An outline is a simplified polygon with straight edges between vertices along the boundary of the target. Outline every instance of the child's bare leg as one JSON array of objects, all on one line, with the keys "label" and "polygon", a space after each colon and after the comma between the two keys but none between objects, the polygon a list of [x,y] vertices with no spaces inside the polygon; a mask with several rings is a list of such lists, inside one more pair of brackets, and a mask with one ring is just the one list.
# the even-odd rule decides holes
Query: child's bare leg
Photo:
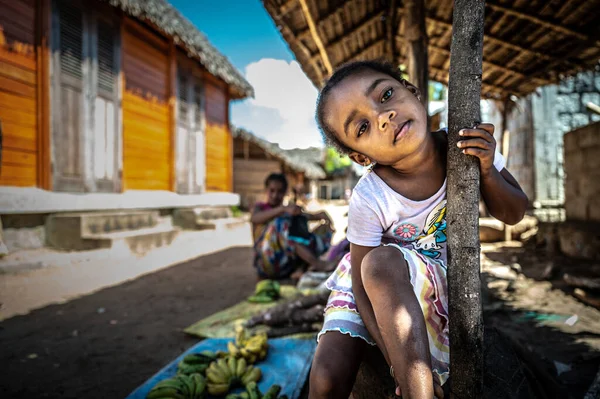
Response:
[{"label": "child's bare leg", "polygon": [[359,338],[354,338],[336,331],[329,331],[320,338],[314,358],[310,374],[309,393],[309,399],[318,399],[322,398],[333,399],[338,398],[347,399],[351,393],[363,356],[367,343]]},{"label": "child's bare leg", "polygon": [[304,261],[309,265],[309,269],[314,270],[326,270],[332,266],[329,262],[320,259],[307,247],[298,243],[294,243],[294,247],[297,255]]},{"label": "child's bare leg", "polygon": [[406,262],[397,249],[390,247],[381,247],[373,250],[366,255],[361,266],[361,276],[365,291],[371,303],[377,325],[373,326],[368,323],[369,317],[364,317],[365,310],[361,309],[361,314],[369,331],[378,330],[379,334],[372,334],[376,340],[381,339],[394,370],[395,378],[402,392],[403,398],[433,398],[434,392],[430,354],[426,328],[421,308],[414,293],[411,283]]}]

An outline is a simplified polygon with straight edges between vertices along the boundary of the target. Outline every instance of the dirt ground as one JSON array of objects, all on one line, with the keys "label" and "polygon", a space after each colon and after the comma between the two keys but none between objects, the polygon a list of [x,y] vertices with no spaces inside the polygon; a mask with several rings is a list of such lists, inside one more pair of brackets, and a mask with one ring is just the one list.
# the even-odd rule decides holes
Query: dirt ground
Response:
[{"label": "dirt ground", "polygon": [[187,336],[181,330],[194,322],[238,302],[251,293],[256,281],[251,262],[251,247],[239,247],[208,255],[69,302],[64,304],[47,306],[24,316],[17,316],[0,323],[0,340],[2,347],[0,354],[0,390],[3,398],[123,398],[149,377],[198,340]]}]

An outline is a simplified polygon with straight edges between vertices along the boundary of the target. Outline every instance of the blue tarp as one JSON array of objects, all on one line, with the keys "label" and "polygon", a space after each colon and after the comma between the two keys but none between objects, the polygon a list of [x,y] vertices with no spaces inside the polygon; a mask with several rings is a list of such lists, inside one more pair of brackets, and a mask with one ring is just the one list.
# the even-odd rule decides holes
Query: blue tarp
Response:
[{"label": "blue tarp", "polygon": [[[295,399],[299,397],[309,372],[316,345],[316,339],[301,339],[280,338],[276,339],[269,339],[269,348],[267,357],[255,365],[262,370],[262,378],[258,384],[261,392],[265,393],[272,385],[277,384],[282,387],[281,395],[285,394],[291,399]],[[177,369],[177,365],[185,355],[196,353],[206,350],[215,351],[219,350],[227,351],[227,342],[232,339],[216,339],[204,340],[193,346],[161,370],[130,394],[126,399],[145,399],[150,389],[160,381],[175,376]],[[232,392],[242,391],[239,389]]]}]

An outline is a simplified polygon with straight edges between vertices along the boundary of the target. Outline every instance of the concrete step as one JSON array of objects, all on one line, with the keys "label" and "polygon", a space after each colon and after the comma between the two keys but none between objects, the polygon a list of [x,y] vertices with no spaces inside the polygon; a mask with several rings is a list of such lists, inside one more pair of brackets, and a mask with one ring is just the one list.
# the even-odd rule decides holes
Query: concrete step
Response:
[{"label": "concrete step", "polygon": [[196,230],[223,230],[235,228],[243,225],[249,222],[247,217],[230,217],[226,218],[209,220],[199,218],[196,221]]},{"label": "concrete step", "polygon": [[155,248],[165,246],[171,244],[180,229],[167,225],[158,225],[152,227],[127,231],[86,235],[83,239],[84,242],[97,248],[127,248],[133,252],[138,253],[143,253]]},{"label": "concrete step", "polygon": [[196,207],[194,208],[186,208],[176,209],[173,214],[173,222],[175,225],[185,229],[196,230],[206,230],[213,229],[223,224],[227,224],[227,222],[215,222],[222,220],[228,220],[233,218],[231,209],[228,207]]},{"label": "concrete step", "polygon": [[151,228],[157,226],[159,219],[159,212],[151,210],[135,211],[98,212],[76,213],[62,213],[50,215],[46,222],[46,238],[48,245],[57,249],[70,250],[87,250],[99,248],[85,239],[86,237],[99,235],[139,230]]}]

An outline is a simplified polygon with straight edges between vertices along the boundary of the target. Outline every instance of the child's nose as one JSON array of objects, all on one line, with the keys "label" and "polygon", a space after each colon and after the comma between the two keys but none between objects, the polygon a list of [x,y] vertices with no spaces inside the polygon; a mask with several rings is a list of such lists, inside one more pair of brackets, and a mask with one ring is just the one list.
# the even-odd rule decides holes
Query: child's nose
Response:
[{"label": "child's nose", "polygon": [[396,114],[396,112],[392,110],[388,111],[386,111],[381,113],[378,118],[379,129],[383,131],[384,130],[388,127],[390,121],[395,118]]}]

